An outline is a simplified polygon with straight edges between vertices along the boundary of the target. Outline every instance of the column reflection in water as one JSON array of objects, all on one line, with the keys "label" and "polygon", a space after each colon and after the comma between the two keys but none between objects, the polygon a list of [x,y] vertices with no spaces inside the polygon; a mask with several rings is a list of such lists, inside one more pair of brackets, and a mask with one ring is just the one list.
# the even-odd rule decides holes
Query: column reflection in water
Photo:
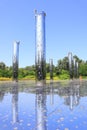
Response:
[{"label": "column reflection in water", "polygon": [[18,122],[18,84],[15,82],[12,89],[12,115],[13,119],[12,122],[14,123]]},{"label": "column reflection in water", "polygon": [[19,46],[20,42],[16,42],[15,40],[13,48],[13,80],[18,81],[18,69],[19,55]]},{"label": "column reflection in water", "polygon": [[46,92],[45,94],[44,89],[42,86],[36,90],[36,124],[37,122],[36,126],[36,130],[47,130],[46,122],[47,116],[46,110],[47,112],[46,105]]},{"label": "column reflection in water", "polygon": [[80,85],[78,84],[74,84],[68,88],[68,93],[66,94],[68,94],[66,98],[65,99],[65,104],[68,105],[69,105],[70,110],[74,110],[72,109],[79,104],[80,97],[80,93],[79,95],[80,91],[79,88],[80,90]]},{"label": "column reflection in water", "polygon": [[37,13],[37,11],[35,11],[35,46],[36,44],[35,51],[36,51],[35,58],[36,72],[36,81],[38,81],[45,80],[46,76],[46,61],[45,52],[46,54],[45,49],[45,18],[46,14],[42,11],[41,13]]},{"label": "column reflection in water", "polygon": [[69,66],[70,78],[72,79],[73,78],[72,69],[72,53],[70,51],[68,54]]},{"label": "column reflection in water", "polygon": [[54,92],[53,85],[53,81],[51,81],[50,84],[50,102],[52,106],[54,103]]},{"label": "column reflection in water", "polygon": [[53,80],[53,59],[50,59],[50,80]]},{"label": "column reflection in water", "polygon": [[73,90],[71,88],[69,97],[70,99],[70,110],[74,109],[73,108],[73,104],[74,106],[73,102],[74,104],[73,99]]}]

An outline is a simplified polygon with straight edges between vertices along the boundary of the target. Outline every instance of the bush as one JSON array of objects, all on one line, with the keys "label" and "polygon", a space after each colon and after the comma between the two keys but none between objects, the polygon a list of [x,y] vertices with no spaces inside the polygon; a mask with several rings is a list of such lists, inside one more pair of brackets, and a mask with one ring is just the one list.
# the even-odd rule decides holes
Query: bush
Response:
[{"label": "bush", "polygon": [[69,77],[69,72],[65,70],[62,70],[61,75],[60,73],[59,78],[62,80],[69,79],[70,75]]}]

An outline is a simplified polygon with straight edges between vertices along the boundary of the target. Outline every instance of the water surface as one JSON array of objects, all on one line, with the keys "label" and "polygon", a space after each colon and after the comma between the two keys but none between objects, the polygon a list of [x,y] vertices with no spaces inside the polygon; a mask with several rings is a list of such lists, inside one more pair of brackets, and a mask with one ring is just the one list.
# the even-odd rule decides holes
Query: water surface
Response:
[{"label": "water surface", "polygon": [[45,85],[40,86],[42,85],[36,86],[34,82],[34,84],[29,82],[7,83],[0,83],[0,130],[87,130],[87,82],[85,81],[71,81],[69,82],[57,82],[55,83],[51,82]]}]

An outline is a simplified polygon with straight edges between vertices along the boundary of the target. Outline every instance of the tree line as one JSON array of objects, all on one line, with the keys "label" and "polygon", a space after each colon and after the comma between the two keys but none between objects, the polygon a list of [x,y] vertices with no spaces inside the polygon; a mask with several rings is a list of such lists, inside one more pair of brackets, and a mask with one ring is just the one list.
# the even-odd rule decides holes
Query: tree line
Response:
[{"label": "tree line", "polygon": [[[57,65],[53,65],[53,75],[54,79],[59,79],[57,78],[62,79],[68,79],[70,78],[69,65],[68,58],[67,56],[62,59],[60,59],[57,61]],[[32,66],[27,66],[23,68],[19,68],[19,74],[18,78],[21,79],[35,79],[35,65],[30,65]],[[73,57],[75,58],[79,65],[78,68],[78,77],[81,76],[86,77],[87,75],[87,61],[85,61],[79,58],[78,56],[74,55]],[[13,68],[11,65],[10,67],[6,66],[6,64],[4,62],[0,62],[0,77],[11,78],[12,78],[13,72]],[[49,79],[50,79],[50,64],[48,63],[46,63],[46,78]],[[74,72],[73,75],[74,77]]]}]

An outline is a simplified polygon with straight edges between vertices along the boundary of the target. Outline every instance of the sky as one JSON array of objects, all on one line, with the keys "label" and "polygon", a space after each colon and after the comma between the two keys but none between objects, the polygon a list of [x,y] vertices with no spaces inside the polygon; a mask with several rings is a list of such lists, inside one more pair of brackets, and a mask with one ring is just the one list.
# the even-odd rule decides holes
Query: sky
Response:
[{"label": "sky", "polygon": [[87,0],[0,0],[0,62],[4,62],[7,66],[12,66],[13,47],[13,43],[16,39],[16,41],[20,41],[19,52],[19,67],[24,67],[32,65],[36,64],[35,63],[35,16],[34,12],[35,8],[38,12],[44,11],[46,14],[46,62],[49,63],[49,58],[53,59],[54,66],[55,65],[57,65],[57,61],[64,58],[64,57],[68,55],[68,52],[72,52],[73,55],[77,55],[80,59],[87,60]]}]

